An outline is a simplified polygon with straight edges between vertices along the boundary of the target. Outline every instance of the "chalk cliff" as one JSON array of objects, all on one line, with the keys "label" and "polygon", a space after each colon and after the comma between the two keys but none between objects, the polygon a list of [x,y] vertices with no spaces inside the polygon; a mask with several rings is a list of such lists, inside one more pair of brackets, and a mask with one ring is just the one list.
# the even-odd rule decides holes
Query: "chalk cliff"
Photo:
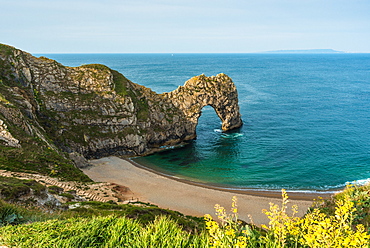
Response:
[{"label": "chalk cliff", "polygon": [[[140,155],[150,152],[154,149],[164,145],[173,145],[196,137],[196,126],[203,107],[209,105],[213,107],[222,122],[222,128],[225,131],[239,127],[243,124],[239,111],[237,90],[231,79],[225,74],[209,77],[202,75],[190,79],[184,85],[169,93],[158,94],[147,88],[132,82],[119,73],[103,65],[94,64],[77,67],[67,67],[53,60],[42,57],[37,58],[26,52],[4,45],[0,45],[0,146],[22,147],[21,133],[40,139],[51,149],[71,153],[78,153],[87,158],[111,155]],[[15,128],[23,132],[14,132]]]}]

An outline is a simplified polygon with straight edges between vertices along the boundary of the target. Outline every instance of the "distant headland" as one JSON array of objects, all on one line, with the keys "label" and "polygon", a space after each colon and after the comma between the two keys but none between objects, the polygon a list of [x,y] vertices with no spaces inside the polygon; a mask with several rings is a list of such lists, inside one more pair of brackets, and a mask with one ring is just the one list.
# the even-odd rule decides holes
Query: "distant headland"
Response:
[{"label": "distant headland", "polygon": [[279,50],[267,51],[263,53],[296,53],[313,54],[319,54],[336,53],[346,53],[343,51],[339,51],[331,49],[306,49],[302,50]]}]

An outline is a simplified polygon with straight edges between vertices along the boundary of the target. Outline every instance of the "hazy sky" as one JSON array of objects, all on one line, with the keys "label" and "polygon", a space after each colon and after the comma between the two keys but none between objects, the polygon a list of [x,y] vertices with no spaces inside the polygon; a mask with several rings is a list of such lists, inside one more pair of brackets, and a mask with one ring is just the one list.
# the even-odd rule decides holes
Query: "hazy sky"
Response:
[{"label": "hazy sky", "polygon": [[150,52],[181,53],[185,52],[198,53],[237,53],[292,49],[332,49],[350,52],[370,52],[370,0],[364,0],[31,0],[0,0],[0,43],[8,44],[32,53],[145,53]]}]

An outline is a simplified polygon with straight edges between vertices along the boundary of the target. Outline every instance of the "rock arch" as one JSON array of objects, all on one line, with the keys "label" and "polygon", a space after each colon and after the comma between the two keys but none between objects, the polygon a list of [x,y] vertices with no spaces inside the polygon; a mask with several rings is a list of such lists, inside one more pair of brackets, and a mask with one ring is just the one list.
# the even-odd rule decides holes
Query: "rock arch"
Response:
[{"label": "rock arch", "polygon": [[[222,129],[226,131],[240,127],[242,123],[238,102],[238,94],[235,86],[231,79],[224,74],[208,77],[204,75],[193,77],[177,89],[168,93],[158,94],[143,86],[133,83],[118,72],[98,64],[85,65],[78,67],[66,67],[53,60],[45,58],[37,58],[23,51],[4,45],[0,45],[0,65],[0,75],[4,85],[9,86],[9,92],[5,101],[0,106],[0,112],[5,117],[4,121],[8,126],[17,125],[21,121],[21,127],[27,135],[36,135],[46,143],[48,147],[70,153],[76,152],[88,158],[112,155],[140,155],[155,151],[162,146],[175,145],[196,138],[196,127],[203,107],[208,105],[212,107],[222,122]],[[18,146],[10,143],[12,137],[22,143],[20,137],[13,134],[3,125],[5,141],[9,145]],[[18,88],[19,82],[23,85],[24,89]],[[0,125],[0,140],[1,138],[1,123]],[[53,142],[59,147],[52,146]],[[13,105],[12,101],[18,103]]]},{"label": "rock arch", "polygon": [[222,130],[226,131],[240,127],[242,123],[238,102],[238,95],[236,87],[231,78],[222,73],[215,76],[207,77],[203,74],[192,78],[185,83],[184,86],[180,86],[175,90],[168,93],[163,93],[171,100],[175,107],[176,107],[182,111],[190,123],[190,132],[195,132],[196,127],[203,107],[208,106],[213,107],[216,113],[222,122]]}]

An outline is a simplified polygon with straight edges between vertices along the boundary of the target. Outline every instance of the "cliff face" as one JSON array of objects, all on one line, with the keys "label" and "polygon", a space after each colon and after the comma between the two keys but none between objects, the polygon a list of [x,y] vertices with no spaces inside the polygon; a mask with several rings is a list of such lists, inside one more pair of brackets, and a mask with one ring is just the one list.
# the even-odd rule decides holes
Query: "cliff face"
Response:
[{"label": "cliff face", "polygon": [[43,57],[37,58],[23,51],[4,45],[0,45],[0,121],[0,146],[22,147],[22,141],[16,142],[20,138],[7,127],[15,126],[31,137],[37,137],[54,150],[60,149],[68,153],[76,152],[88,158],[109,155],[139,155],[144,154],[159,146],[176,144],[196,137],[196,126],[203,107],[209,105],[213,107],[222,121],[222,129],[226,131],[234,128],[241,127],[242,123],[239,111],[237,90],[231,79],[223,73],[212,77],[200,76],[194,77],[172,92],[161,94],[157,94],[149,89],[131,82],[121,74],[105,66],[96,64],[77,67],[66,67],[55,61]]}]

